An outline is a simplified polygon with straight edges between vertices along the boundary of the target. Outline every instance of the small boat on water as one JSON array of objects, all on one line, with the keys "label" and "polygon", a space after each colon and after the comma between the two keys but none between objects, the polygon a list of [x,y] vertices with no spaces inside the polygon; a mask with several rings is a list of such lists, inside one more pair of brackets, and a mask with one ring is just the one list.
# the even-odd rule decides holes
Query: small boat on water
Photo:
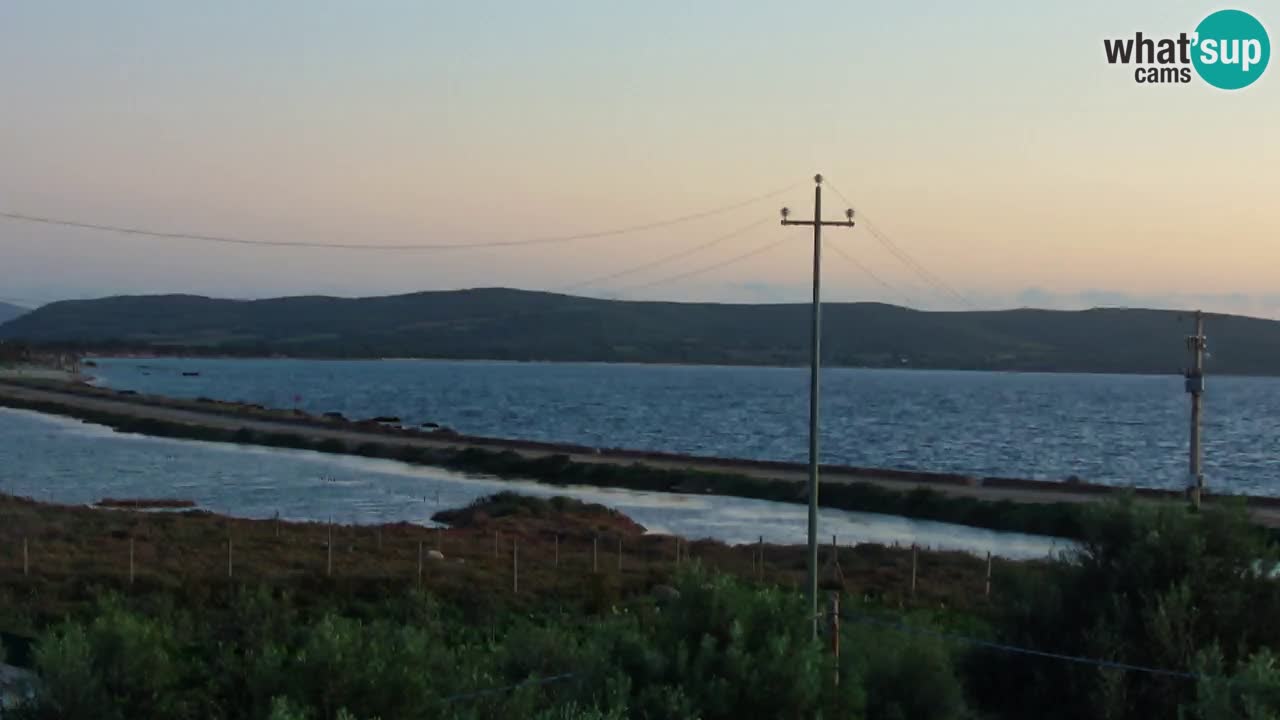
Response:
[{"label": "small boat on water", "polygon": [[196,377],[200,375],[200,372],[190,371],[184,371],[181,376],[188,377]]}]

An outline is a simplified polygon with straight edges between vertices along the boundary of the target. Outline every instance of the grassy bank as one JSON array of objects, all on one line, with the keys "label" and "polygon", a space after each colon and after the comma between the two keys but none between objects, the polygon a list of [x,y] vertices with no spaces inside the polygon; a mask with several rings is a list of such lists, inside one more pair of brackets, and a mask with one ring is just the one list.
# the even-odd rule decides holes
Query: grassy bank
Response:
[{"label": "grassy bank", "polygon": [[[650,534],[618,512],[566,498],[547,500],[502,494],[441,515],[454,524],[438,529],[404,523],[354,525],[233,518],[201,511],[153,512],[53,505],[0,494],[0,630],[30,631],[78,610],[104,589],[139,595],[160,592],[191,602],[215,602],[233,589],[262,583],[309,598],[356,600],[423,587],[441,598],[463,602],[477,611],[556,607],[594,610],[649,593],[654,586],[670,582],[679,569],[692,563],[748,581],[799,588],[807,570],[803,546],[730,546],[720,542]],[[919,552],[916,593],[911,594],[911,550],[862,545],[824,551],[824,560],[839,562],[843,587],[852,593],[887,598],[889,602],[970,607],[984,603],[985,560],[954,552]],[[997,571],[1013,563],[995,560]]]},{"label": "grassy bank", "polygon": [[[235,430],[136,417],[129,414],[86,409],[58,403],[5,398],[6,405],[49,413],[67,415],[127,432],[166,437],[281,447],[388,459],[512,479],[530,479],[557,485],[575,484],[662,492],[723,495],[791,503],[808,502],[802,484],[723,470],[713,471],[661,468],[638,461],[630,464],[576,461],[566,454],[529,455],[510,450],[475,447],[417,447],[398,442],[396,437],[354,444],[333,438],[315,440],[302,427],[298,431],[260,432],[245,427]],[[825,483],[820,496],[822,507],[887,514],[968,525],[992,530],[1051,535],[1069,538],[1080,538],[1084,509],[1080,502],[1023,503],[952,496],[928,488],[900,491],[867,482]]]},{"label": "grassy bank", "polygon": [[[695,542],[678,568],[670,551],[675,538],[644,537],[629,520],[578,502],[502,495],[451,514],[461,525],[443,532],[444,552],[416,579],[416,544],[440,537],[428,529],[400,526],[335,529],[315,524],[236,520],[199,513],[150,513],[60,507],[0,496],[0,629],[35,639],[29,646],[0,631],[5,651],[38,669],[42,686],[34,703],[11,714],[28,720],[255,718],[286,720],[421,718],[568,720],[798,718],[970,720],[1178,717],[1193,720],[1276,717],[1280,709],[1280,671],[1270,648],[1280,643],[1280,626],[1264,621],[1280,611],[1276,582],[1254,568],[1276,558],[1276,547],[1237,510],[1192,515],[1175,508],[1111,503],[1089,508],[1082,554],[1068,562],[999,563],[987,598],[982,563],[960,555],[922,555],[917,595],[909,595],[903,555],[885,548],[861,547],[838,557],[844,572],[823,583],[841,600],[838,631],[824,618],[821,638],[814,640],[807,602],[793,587],[803,549],[766,547],[762,568],[753,549]],[[627,554],[622,567],[588,564],[600,533],[614,532],[631,546],[664,552]],[[534,578],[529,588],[510,585],[514,541]],[[23,575],[11,550],[29,539],[31,570]],[[540,544],[548,527],[573,527],[560,544]],[[130,539],[141,571],[131,584],[126,573]],[[227,539],[245,559],[226,575]],[[321,569],[330,546],[339,553],[331,574]]]}]

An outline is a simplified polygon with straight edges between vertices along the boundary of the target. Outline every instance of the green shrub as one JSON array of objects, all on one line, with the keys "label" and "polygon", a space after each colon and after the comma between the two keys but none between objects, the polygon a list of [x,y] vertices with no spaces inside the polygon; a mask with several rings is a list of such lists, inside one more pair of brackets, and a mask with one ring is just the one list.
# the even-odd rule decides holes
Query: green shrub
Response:
[{"label": "green shrub", "polygon": [[[1280,623],[1258,621],[1280,615],[1280,593],[1259,568],[1275,566],[1277,554],[1266,533],[1251,524],[1242,506],[1191,514],[1182,506],[1140,504],[1129,501],[1093,507],[1083,528],[1082,552],[1069,562],[1057,563],[1033,575],[1016,572],[1000,582],[1001,612],[998,622],[1005,639],[1019,646],[1185,672],[1203,648],[1222,646],[1228,667],[1243,661],[1253,652],[1280,644]],[[1088,665],[984,654],[968,675],[976,694],[989,707],[1003,707],[1008,718],[1034,713],[1043,718],[1114,717],[1175,717],[1179,706],[1193,700],[1194,684],[1177,678],[1099,669]]]},{"label": "green shrub", "polygon": [[953,669],[949,652],[939,641],[915,637],[905,637],[886,631],[860,627],[851,632],[846,646],[854,659],[852,677],[865,693],[866,717],[890,720],[958,720],[966,716],[967,710],[962,687]]},{"label": "green shrub", "polygon": [[1238,663],[1234,672],[1228,674],[1221,650],[1215,646],[1201,651],[1198,655],[1194,668],[1201,677],[1197,682],[1194,701],[1185,709],[1185,720],[1277,720],[1280,716],[1280,663],[1272,649],[1264,648]]},{"label": "green shrub", "polygon": [[41,689],[36,710],[38,716],[65,720],[145,717],[158,719],[186,717],[188,699],[179,692],[183,679],[171,630],[166,624],[124,611],[116,602],[109,600],[97,618],[86,626],[70,624],[55,630],[36,646],[36,661],[41,677]]}]

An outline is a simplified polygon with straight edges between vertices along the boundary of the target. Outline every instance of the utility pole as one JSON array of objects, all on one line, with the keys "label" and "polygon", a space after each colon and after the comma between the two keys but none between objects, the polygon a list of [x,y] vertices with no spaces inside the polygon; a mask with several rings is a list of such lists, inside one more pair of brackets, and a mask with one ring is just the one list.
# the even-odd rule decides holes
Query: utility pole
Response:
[{"label": "utility pole", "polygon": [[1188,492],[1192,508],[1197,510],[1200,508],[1204,486],[1204,478],[1201,464],[1202,458],[1201,435],[1202,397],[1204,390],[1203,361],[1206,348],[1203,314],[1200,310],[1195,313],[1195,334],[1186,337],[1187,347],[1192,356],[1192,365],[1186,372],[1186,390],[1191,396],[1191,409],[1189,455],[1189,483]]},{"label": "utility pole", "polygon": [[821,217],[821,191],[822,175],[815,176],[814,214],[812,220],[789,220],[790,209],[784,207],[781,211],[783,225],[812,226],[814,230],[811,331],[811,357],[809,435],[808,512],[808,586],[807,590],[811,608],[811,621],[814,637],[818,637],[820,621],[818,605],[818,517],[819,465],[819,410],[821,315],[821,227],[826,226],[854,227],[853,209],[846,209],[846,220],[824,222]]}]

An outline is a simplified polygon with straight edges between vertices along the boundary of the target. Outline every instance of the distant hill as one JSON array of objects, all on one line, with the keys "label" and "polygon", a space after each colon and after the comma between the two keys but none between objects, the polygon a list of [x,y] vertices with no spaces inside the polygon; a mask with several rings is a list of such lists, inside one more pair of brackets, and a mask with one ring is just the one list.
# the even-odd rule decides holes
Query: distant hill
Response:
[{"label": "distant hill", "polygon": [[[125,349],[200,353],[345,357],[415,357],[532,360],[800,365],[807,362],[809,307],[804,304],[757,305],[616,301],[505,289],[478,289],[367,298],[296,297],[251,301],[220,300],[187,295],[129,296],[51,303],[0,326],[0,338],[113,350]],[[849,366],[1109,372],[1180,372],[1186,361],[1183,338],[1191,323],[1172,311],[1129,309],[927,312],[874,303],[833,303],[824,305],[824,362]],[[1280,321],[1211,314],[1207,319],[1213,373],[1280,374]]]},{"label": "distant hill", "polygon": [[0,324],[5,323],[23,314],[29,312],[27,308],[2,302],[0,302]]}]

